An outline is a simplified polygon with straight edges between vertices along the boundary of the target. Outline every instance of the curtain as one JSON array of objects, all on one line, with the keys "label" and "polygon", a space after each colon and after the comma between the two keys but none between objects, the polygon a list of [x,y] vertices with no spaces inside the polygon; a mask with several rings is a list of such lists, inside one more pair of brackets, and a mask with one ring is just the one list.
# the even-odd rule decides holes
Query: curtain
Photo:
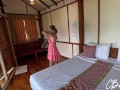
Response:
[{"label": "curtain", "polygon": [[38,37],[36,27],[35,16],[23,15],[9,15],[8,18],[11,30],[11,34],[14,45],[25,43],[35,41],[39,40],[38,39]]},{"label": "curtain", "polygon": [[32,41],[36,41],[38,37],[38,32],[37,34],[36,26],[35,17],[31,16],[27,16],[25,19],[25,26],[26,32],[28,36],[28,40]]}]

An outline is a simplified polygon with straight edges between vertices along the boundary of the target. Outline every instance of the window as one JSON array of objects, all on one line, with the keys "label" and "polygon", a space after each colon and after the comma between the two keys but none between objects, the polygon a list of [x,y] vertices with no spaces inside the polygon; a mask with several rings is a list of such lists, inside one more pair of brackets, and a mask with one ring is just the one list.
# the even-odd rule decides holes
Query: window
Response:
[{"label": "window", "polygon": [[21,44],[23,43],[30,42],[38,40],[38,36],[37,32],[36,27],[35,17],[33,16],[21,16],[17,15],[19,16],[9,16],[9,22],[11,30],[11,33],[14,45]]}]

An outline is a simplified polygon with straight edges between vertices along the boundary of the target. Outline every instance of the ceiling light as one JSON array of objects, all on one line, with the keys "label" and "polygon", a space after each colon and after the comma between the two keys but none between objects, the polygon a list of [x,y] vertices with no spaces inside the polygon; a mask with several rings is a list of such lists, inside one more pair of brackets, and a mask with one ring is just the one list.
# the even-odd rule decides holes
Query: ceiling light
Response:
[{"label": "ceiling light", "polygon": [[30,4],[34,4],[34,0],[30,0]]}]

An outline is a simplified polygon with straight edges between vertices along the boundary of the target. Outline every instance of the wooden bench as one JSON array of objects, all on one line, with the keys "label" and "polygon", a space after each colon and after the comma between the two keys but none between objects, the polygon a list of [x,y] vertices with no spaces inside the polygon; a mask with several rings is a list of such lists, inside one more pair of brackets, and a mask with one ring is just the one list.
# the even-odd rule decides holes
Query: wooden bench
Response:
[{"label": "wooden bench", "polygon": [[40,49],[36,48],[38,49],[25,50],[21,52],[16,53],[16,57],[19,58],[25,56],[34,54],[36,59],[38,58],[37,55],[37,53],[44,52],[42,51],[47,51],[47,49],[45,48],[38,48]]},{"label": "wooden bench", "polygon": [[[15,53],[17,58],[24,57],[25,56],[34,54],[36,59],[38,59],[38,58],[37,54],[41,52],[47,51],[47,47],[46,49],[45,47],[47,43],[48,42],[43,42],[46,44],[43,46],[42,44],[44,43],[40,41],[40,40],[38,41],[37,41],[29,43],[19,45],[15,46],[14,47]],[[41,49],[41,47],[42,47],[42,48]]]}]

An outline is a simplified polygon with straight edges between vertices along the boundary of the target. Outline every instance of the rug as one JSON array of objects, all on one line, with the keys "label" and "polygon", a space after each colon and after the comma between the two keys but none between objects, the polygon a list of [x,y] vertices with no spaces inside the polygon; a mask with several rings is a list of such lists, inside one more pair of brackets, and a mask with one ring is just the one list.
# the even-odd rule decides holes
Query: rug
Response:
[{"label": "rug", "polygon": [[15,75],[21,74],[27,72],[27,65],[22,65],[24,66],[18,66],[16,70]]}]

